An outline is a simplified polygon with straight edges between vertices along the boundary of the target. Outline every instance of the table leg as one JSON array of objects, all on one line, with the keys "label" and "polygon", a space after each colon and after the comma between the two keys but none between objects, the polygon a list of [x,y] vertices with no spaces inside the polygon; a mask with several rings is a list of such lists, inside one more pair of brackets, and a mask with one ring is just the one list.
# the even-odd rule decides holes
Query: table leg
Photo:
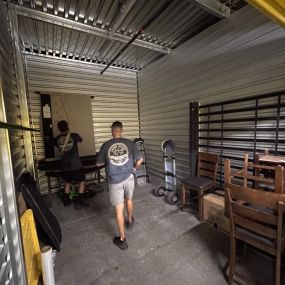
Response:
[{"label": "table leg", "polygon": [[181,206],[181,210],[184,211],[185,201],[186,200],[185,197],[185,188],[184,184],[182,184],[181,193],[181,199],[182,205]]},{"label": "table leg", "polygon": [[98,177],[98,182],[100,185],[101,179],[101,177],[100,170],[99,168],[97,173]]},{"label": "table leg", "polygon": [[52,203],[51,188],[51,181],[49,176],[47,177],[48,179],[48,205],[50,209],[52,207]]},{"label": "table leg", "polygon": [[199,220],[202,221],[203,221],[204,217],[204,211],[203,196],[203,192],[201,191],[199,191],[198,194],[199,210]]}]

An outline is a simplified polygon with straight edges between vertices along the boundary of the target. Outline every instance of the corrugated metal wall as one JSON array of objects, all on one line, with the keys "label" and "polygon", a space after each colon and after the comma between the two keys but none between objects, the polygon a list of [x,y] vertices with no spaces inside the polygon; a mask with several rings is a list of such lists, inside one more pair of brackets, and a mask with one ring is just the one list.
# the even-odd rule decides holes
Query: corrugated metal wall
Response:
[{"label": "corrugated metal wall", "polygon": [[[8,15],[1,17],[1,36],[0,43],[1,71],[3,83],[4,102],[6,115],[6,119],[8,123],[21,126],[24,123],[22,119],[21,106],[20,98],[17,86],[17,74],[14,60],[13,49],[11,34],[9,33],[10,29],[8,19]],[[12,161],[15,180],[16,184],[19,180],[21,175],[26,169],[26,163],[24,141],[24,135],[23,131],[10,129],[9,136],[11,149]],[[4,12],[4,4],[1,8],[2,8]]]},{"label": "corrugated metal wall", "polygon": [[203,104],[220,101],[232,98],[237,98],[285,89],[285,30],[279,27],[253,8],[247,6],[228,18],[218,23],[195,37],[175,50],[172,54],[156,63],[145,68],[139,75],[139,87],[141,130],[141,134],[145,141],[148,169],[153,178],[162,179],[162,156],[160,148],[161,141],[166,138],[171,138],[176,142],[177,150],[177,174],[179,179],[189,174],[188,146],[189,142],[189,101],[197,101]]},{"label": "corrugated metal wall", "polygon": [[[23,132],[15,129],[22,126],[23,122],[21,105],[17,78],[18,75],[13,52],[15,47],[12,43],[11,29],[6,5],[0,0],[0,119],[1,123],[0,134],[0,227],[0,284],[26,284],[25,279],[25,272],[20,231],[16,197],[17,197],[16,190],[21,175],[26,169],[27,164],[25,155],[24,136]],[[7,124],[11,127],[7,129]]]},{"label": "corrugated metal wall", "polygon": [[[34,128],[40,129],[40,116],[41,112],[40,105],[40,95],[36,92],[74,94],[81,94],[93,97],[92,102],[92,111],[96,151],[99,151],[101,144],[111,137],[110,128],[111,123],[115,120],[121,120],[124,125],[124,136],[131,139],[138,137],[139,133],[138,111],[137,100],[137,88],[136,73],[133,71],[129,71],[116,68],[109,68],[107,72],[100,76],[102,65],[75,62],[71,60],[67,60],[48,57],[26,55],[31,120]],[[42,136],[39,132],[34,139],[34,149],[35,161],[44,158],[44,148]],[[46,179],[43,173],[39,173],[39,182],[41,185],[41,191],[45,192],[47,190]],[[56,180],[54,180],[52,185],[56,185]]]},{"label": "corrugated metal wall", "polygon": [[244,98],[206,105],[200,105],[199,136],[199,150],[218,154],[220,158],[217,181],[217,185],[220,189],[224,189],[224,173],[223,162],[226,158],[231,160],[231,167],[234,169],[242,169],[245,152],[249,155],[249,160],[254,161],[255,155],[257,153],[263,154],[267,149],[271,154],[284,156],[285,152],[285,127],[285,91],[271,94],[261,94],[258,96]]}]

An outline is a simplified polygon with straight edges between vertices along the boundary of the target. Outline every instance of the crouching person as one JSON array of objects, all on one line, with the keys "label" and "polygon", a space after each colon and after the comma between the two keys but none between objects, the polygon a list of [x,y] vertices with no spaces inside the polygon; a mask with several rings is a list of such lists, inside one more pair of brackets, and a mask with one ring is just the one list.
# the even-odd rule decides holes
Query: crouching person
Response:
[{"label": "crouching person", "polygon": [[63,197],[65,207],[70,201],[69,196],[72,182],[79,182],[79,192],[78,196],[75,201],[75,208],[77,209],[90,206],[83,200],[83,196],[85,191],[85,177],[79,154],[78,143],[82,143],[82,139],[79,134],[70,132],[67,122],[63,120],[57,123],[58,127],[61,134],[55,138],[55,144],[58,148],[61,154],[61,161],[63,172],[63,179],[65,180],[64,195],[64,199]]},{"label": "crouching person", "polygon": [[121,122],[117,121],[112,124],[111,129],[113,138],[104,143],[101,148],[97,158],[97,165],[100,166],[105,164],[107,176],[110,201],[115,208],[117,225],[119,232],[119,236],[115,237],[113,241],[116,246],[125,251],[128,247],[125,235],[124,204],[126,204],[127,213],[128,217],[126,221],[126,225],[127,229],[131,229],[134,225],[133,204],[133,194],[135,186],[133,173],[141,164],[143,160],[140,153],[135,144],[135,143],[130,140],[123,138],[122,137],[123,126]]}]

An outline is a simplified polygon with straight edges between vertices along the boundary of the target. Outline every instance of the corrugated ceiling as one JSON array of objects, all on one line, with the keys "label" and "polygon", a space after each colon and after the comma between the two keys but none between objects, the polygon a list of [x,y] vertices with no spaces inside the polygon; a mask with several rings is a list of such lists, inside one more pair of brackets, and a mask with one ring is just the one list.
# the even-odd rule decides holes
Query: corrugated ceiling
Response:
[{"label": "corrugated ceiling", "polygon": [[[127,41],[138,31],[142,24],[153,16],[164,5],[167,0],[153,1],[147,0],[32,0],[21,0],[13,2],[23,7],[42,12],[83,24],[87,27],[92,27],[107,34],[103,36],[92,34],[85,30],[75,29],[56,23],[46,21],[43,13],[38,17],[18,16],[19,27],[23,48],[27,52],[45,54],[84,61],[107,64]],[[165,9],[139,37],[137,42],[133,44],[114,62],[114,66],[139,70],[151,62],[167,54],[166,50],[170,51],[198,33],[217,22],[219,18],[198,6],[195,1],[183,0],[173,0],[171,4]],[[237,9],[243,5],[243,1],[226,0],[231,7]]]}]

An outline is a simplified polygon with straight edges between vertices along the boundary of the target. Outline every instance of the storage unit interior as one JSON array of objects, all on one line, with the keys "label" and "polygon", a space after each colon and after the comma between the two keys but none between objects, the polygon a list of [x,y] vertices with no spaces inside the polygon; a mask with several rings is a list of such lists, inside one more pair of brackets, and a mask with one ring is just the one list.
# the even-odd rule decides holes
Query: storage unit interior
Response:
[{"label": "storage unit interior", "polygon": [[[177,189],[195,167],[191,161],[190,102],[199,103],[198,129],[196,134],[199,150],[219,154],[217,188],[224,190],[224,159],[231,159],[233,168],[242,168],[243,154],[248,153],[250,162],[254,161],[255,154],[266,150],[275,155],[285,156],[285,50],[285,32],[283,27],[243,0],[168,0],[158,1],[136,0],[17,0],[0,1],[0,129],[1,143],[0,174],[1,254],[0,265],[4,284],[26,284],[25,261],[21,239],[18,193],[22,175],[27,171],[31,173],[43,198],[48,203],[48,189],[52,192],[52,211],[59,221],[63,236],[61,251],[57,253],[55,264],[56,284],[226,284],[227,260],[230,248],[228,235],[206,222],[200,223],[191,209],[183,212],[178,207],[154,196],[152,190],[164,181],[163,157],[161,146],[163,140],[171,139],[175,144],[175,154]],[[113,210],[108,199],[107,184],[104,179],[100,183],[106,190],[90,199],[90,207],[78,210],[63,206],[57,192],[62,188],[57,177],[47,178],[45,171],[38,169],[40,160],[54,156],[55,149],[47,144],[48,135],[43,132],[46,118],[50,139],[57,134],[56,123],[65,118],[70,124],[72,130],[80,133],[87,142],[80,147],[81,154],[87,156],[95,155],[105,141],[111,138],[110,127],[113,121],[123,121],[125,138],[133,140],[140,137],[144,139],[146,170],[151,182],[144,181],[136,186],[135,199],[136,230],[127,234],[129,249],[124,253],[111,244],[117,229]],[[268,256],[252,250],[240,264],[240,270],[265,285],[274,284],[273,260]],[[51,110],[44,110],[43,97],[48,98]],[[285,274],[283,265],[280,279],[285,283]],[[88,173],[86,178],[93,179]],[[105,177],[103,169],[100,174]]]}]

